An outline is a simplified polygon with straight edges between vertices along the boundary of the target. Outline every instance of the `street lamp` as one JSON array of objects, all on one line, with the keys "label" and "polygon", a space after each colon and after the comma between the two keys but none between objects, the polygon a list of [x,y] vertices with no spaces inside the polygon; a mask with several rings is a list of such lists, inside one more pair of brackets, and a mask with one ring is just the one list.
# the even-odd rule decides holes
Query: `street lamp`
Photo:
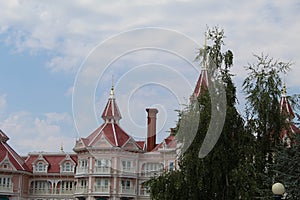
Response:
[{"label": "street lamp", "polygon": [[279,200],[283,199],[283,194],[284,196],[285,190],[284,185],[280,183],[276,183],[272,185],[272,191],[274,195],[274,197],[273,195],[274,200]]}]

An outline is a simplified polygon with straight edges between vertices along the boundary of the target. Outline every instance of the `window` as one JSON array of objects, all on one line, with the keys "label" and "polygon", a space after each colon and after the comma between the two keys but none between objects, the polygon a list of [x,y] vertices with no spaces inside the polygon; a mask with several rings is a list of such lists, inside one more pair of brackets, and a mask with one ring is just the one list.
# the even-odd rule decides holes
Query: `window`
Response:
[{"label": "window", "polygon": [[37,172],[47,172],[47,165],[43,162],[40,161],[40,163],[39,161],[35,167],[34,171]]},{"label": "window", "polygon": [[122,171],[126,171],[130,172],[133,171],[133,166],[132,161],[130,161],[126,160],[128,161],[124,160],[120,163],[122,164],[121,168],[122,166]]},{"label": "window", "polygon": [[50,184],[49,186],[50,183],[46,181],[35,181],[34,183],[34,187],[35,191],[43,191],[48,189],[49,187],[50,189]]},{"label": "window", "polygon": [[173,171],[174,169],[174,162],[172,160],[169,164],[169,171]]},{"label": "window", "polygon": [[96,163],[97,167],[110,167],[111,165],[111,164],[110,160],[106,159],[98,159]]},{"label": "window", "polygon": [[142,168],[142,171],[143,175],[148,176],[154,176],[158,175],[162,172],[163,168],[163,164],[159,163],[145,163]]},{"label": "window", "polygon": [[109,180],[107,179],[97,179],[97,181],[96,182],[98,187],[104,186],[102,187],[108,188],[109,186]]},{"label": "window", "polygon": [[3,176],[5,177],[0,177],[0,188],[10,188],[11,186],[11,177],[9,177]]},{"label": "window", "polygon": [[62,171],[65,172],[73,172],[74,170],[73,171],[73,166],[71,162],[68,161],[64,163],[62,167]]},{"label": "window", "polygon": [[131,181],[129,180],[121,180],[121,183],[122,189],[130,189],[131,185]]},{"label": "window", "polygon": [[80,159],[79,164],[80,168],[87,168],[87,160],[85,159],[81,160]]},{"label": "window", "polygon": [[64,190],[72,190],[73,188],[73,182],[71,181],[62,181],[61,185],[61,189]]}]

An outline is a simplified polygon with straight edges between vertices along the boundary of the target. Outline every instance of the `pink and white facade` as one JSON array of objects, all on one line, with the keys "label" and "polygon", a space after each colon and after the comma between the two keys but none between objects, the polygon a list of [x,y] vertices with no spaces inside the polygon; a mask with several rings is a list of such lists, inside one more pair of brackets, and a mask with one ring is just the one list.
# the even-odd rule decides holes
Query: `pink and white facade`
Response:
[{"label": "pink and white facade", "polygon": [[159,144],[156,144],[156,118],[158,111],[154,108],[147,108],[148,118],[147,137],[146,141],[137,141],[121,128],[119,122],[122,118],[114,95],[114,88],[112,87],[109,99],[102,115],[103,124],[85,138],[79,138],[76,143],[73,149],[75,153],[55,152],[57,153],[44,152],[30,153],[24,157],[19,156],[7,143],[9,139],[5,133],[0,130],[0,200],[15,199],[26,199],[30,200],[51,199],[93,199],[103,200],[150,199],[149,195],[142,184],[151,177],[156,176],[165,170],[168,171],[178,168],[176,149],[177,145],[173,132]]}]

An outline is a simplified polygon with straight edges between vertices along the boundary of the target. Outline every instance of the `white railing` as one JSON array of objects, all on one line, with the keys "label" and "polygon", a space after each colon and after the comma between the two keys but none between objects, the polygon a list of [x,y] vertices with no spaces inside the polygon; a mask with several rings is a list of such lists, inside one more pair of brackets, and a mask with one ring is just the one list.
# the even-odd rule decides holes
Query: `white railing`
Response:
[{"label": "white railing", "polygon": [[30,194],[53,194],[53,193],[52,189],[46,188],[31,188],[30,190]]},{"label": "white railing", "polygon": [[162,170],[158,171],[152,171],[148,170],[150,171],[144,170],[146,171],[142,171],[141,174],[142,176],[149,177],[155,177],[160,175],[160,173],[161,175],[163,171]]},{"label": "white railing", "polygon": [[0,191],[3,192],[13,192],[13,184],[0,184]]},{"label": "white railing", "polygon": [[65,195],[71,194],[69,195],[74,194],[75,190],[73,189],[67,189],[69,190],[65,189],[60,189],[58,192],[58,194],[67,194]]},{"label": "white railing", "polygon": [[97,165],[94,169],[94,173],[99,174],[110,174],[111,172],[111,168],[109,167],[97,167]]},{"label": "white railing", "polygon": [[127,187],[121,186],[120,189],[120,193],[123,194],[127,194],[134,195],[135,193],[135,188],[133,187]]},{"label": "white railing", "polygon": [[88,173],[88,168],[77,168],[76,174],[84,174]]},{"label": "white railing", "polygon": [[87,187],[77,187],[75,191],[76,194],[83,194],[87,193],[88,189]]},{"label": "white railing", "polygon": [[95,190],[94,191],[98,193],[109,193],[110,191],[110,187],[108,186],[95,186]]},{"label": "white railing", "polygon": [[[73,195],[75,190],[73,189],[62,189],[56,188],[58,189],[52,188],[31,188],[29,191],[29,193],[35,195],[35,194],[38,195],[58,195],[62,194],[69,195]],[[1,192],[1,187],[0,190]]]},{"label": "white railing", "polygon": [[135,168],[134,167],[128,168],[123,168],[122,166],[121,172],[126,173],[135,173]]}]

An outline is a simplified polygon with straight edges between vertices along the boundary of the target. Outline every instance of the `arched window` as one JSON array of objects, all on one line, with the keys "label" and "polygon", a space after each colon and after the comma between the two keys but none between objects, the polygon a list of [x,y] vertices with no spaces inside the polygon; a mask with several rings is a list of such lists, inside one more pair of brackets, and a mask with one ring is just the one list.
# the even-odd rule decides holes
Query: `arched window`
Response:
[{"label": "arched window", "polygon": [[45,163],[41,162],[38,162],[36,166],[36,170],[34,171],[41,172],[46,172],[46,167]]},{"label": "arched window", "polygon": [[73,172],[73,167],[71,162],[68,161],[66,162],[62,165],[62,171],[65,172]]}]

